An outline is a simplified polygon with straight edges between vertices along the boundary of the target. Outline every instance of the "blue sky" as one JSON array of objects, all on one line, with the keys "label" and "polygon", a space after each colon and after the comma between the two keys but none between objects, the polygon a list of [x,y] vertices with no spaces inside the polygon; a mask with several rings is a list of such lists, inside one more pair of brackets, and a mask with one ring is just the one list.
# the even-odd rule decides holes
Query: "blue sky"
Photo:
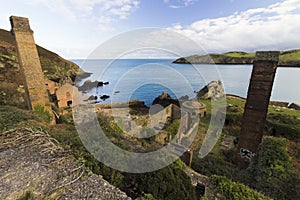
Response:
[{"label": "blue sky", "polygon": [[34,31],[36,43],[69,59],[76,58],[85,58],[99,45],[110,38],[124,32],[140,28],[154,27],[172,30],[195,41],[208,52],[223,52],[235,50],[249,51],[264,50],[283,50],[300,48],[300,0],[51,0],[12,0],[2,3],[0,9],[0,27],[10,31],[9,16],[14,15],[29,17],[31,26]]}]

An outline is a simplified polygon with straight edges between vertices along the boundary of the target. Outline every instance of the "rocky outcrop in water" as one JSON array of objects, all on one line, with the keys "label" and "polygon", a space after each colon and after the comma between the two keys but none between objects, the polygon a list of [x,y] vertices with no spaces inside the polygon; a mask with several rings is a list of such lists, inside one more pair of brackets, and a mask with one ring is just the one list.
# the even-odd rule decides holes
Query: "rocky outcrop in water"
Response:
[{"label": "rocky outcrop in water", "polygon": [[165,108],[166,107],[170,105],[171,104],[173,104],[179,107],[180,107],[179,101],[176,99],[171,98],[169,94],[165,92],[164,91],[161,95],[154,99],[154,102],[153,100],[152,105],[159,104]]}]

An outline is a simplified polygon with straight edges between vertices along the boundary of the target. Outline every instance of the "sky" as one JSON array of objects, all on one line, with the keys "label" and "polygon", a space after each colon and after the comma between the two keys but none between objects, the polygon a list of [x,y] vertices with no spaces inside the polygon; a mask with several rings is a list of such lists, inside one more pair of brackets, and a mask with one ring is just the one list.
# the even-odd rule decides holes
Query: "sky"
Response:
[{"label": "sky", "polygon": [[159,28],[174,31],[195,42],[209,53],[219,53],[231,51],[283,50],[295,49],[300,48],[300,0],[7,0],[0,6],[0,28],[10,30],[9,16],[14,15],[28,17],[33,31],[36,43],[68,59],[85,59],[99,46],[114,37],[140,28]]}]

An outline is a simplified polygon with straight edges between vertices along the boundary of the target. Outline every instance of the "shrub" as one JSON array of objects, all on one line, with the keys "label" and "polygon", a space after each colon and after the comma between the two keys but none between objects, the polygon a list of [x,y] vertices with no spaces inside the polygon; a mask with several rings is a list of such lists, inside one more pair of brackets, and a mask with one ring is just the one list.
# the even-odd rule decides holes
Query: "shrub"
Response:
[{"label": "shrub", "polygon": [[190,179],[181,168],[180,164],[176,163],[154,172],[139,174],[125,174],[124,182],[126,185],[120,189],[127,192],[131,197],[136,198],[144,193],[151,194],[155,199],[176,200],[183,200],[181,199],[189,200],[193,200],[195,197],[194,192],[194,188],[191,183]]},{"label": "shrub", "polygon": [[257,200],[255,199],[264,200],[270,200],[271,198],[265,196],[259,193],[240,183],[234,182],[230,180],[223,176],[212,175],[210,178],[211,183],[213,184],[215,188],[215,192],[220,194],[224,196],[226,199],[235,200],[245,199],[250,200]]},{"label": "shrub", "polygon": [[277,199],[300,199],[300,179],[299,175],[294,168],[292,160],[288,153],[288,140],[283,138],[267,137],[263,141],[259,148],[257,155],[253,157],[249,167],[247,170],[252,178],[250,183],[252,187],[258,190],[263,192],[268,195]]}]

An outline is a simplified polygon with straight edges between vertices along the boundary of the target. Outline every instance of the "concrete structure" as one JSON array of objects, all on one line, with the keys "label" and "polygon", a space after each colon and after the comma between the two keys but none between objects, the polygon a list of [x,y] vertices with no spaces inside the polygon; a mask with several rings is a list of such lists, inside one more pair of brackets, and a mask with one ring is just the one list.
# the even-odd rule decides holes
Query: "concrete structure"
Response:
[{"label": "concrete structure", "polygon": [[244,112],[242,123],[241,131],[238,144],[238,151],[237,160],[239,164],[242,168],[247,166],[248,161],[247,160],[254,156],[262,139],[267,115],[269,102],[271,94],[273,83],[279,59],[279,52],[275,51],[271,51],[267,52],[257,52],[255,58],[254,64],[248,91],[247,99]]},{"label": "concrete structure", "polygon": [[41,66],[36,46],[33,35],[33,32],[30,27],[28,19],[23,17],[11,16],[10,20],[12,28],[12,32],[16,41],[19,65],[20,65],[20,70],[24,85],[26,94],[26,98],[25,100],[27,104],[29,109],[34,109],[34,107],[39,105],[44,107],[49,101],[48,94],[45,86],[44,77]]}]

